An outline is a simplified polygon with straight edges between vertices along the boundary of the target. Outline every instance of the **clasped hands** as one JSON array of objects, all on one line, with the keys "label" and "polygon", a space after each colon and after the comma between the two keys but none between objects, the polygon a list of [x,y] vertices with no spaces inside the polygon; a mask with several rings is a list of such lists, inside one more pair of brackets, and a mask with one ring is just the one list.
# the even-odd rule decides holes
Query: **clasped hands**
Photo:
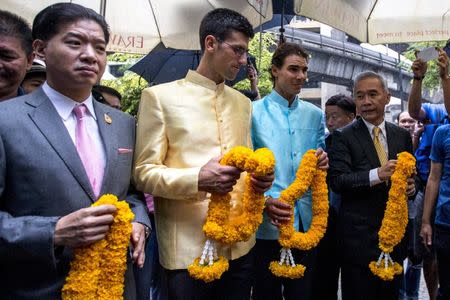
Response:
[{"label": "clasped hands", "polygon": [[[114,220],[114,214],[116,211],[116,207],[112,205],[99,205],[101,206],[83,208],[60,218],[55,226],[54,239],[54,246],[64,246],[72,248],[76,248],[86,246],[105,238]],[[132,232],[130,237],[130,241],[133,249],[132,256],[134,262],[139,268],[143,267],[145,259],[145,228],[143,224],[136,222],[132,222]]]}]

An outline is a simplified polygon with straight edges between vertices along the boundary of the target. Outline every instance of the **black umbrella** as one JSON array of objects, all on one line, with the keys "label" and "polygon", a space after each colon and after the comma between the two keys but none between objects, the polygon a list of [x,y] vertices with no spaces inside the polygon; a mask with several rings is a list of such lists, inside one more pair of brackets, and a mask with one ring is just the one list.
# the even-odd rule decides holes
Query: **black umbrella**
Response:
[{"label": "black umbrella", "polygon": [[[182,50],[167,48],[166,48],[161,43],[135,64],[128,69],[139,75],[145,79],[150,83],[155,84],[160,84],[184,78],[189,70],[195,70],[198,66],[201,56],[201,51],[197,50]],[[231,86],[240,81],[246,78],[246,69],[243,65],[235,80],[226,84]],[[255,65],[254,57],[251,62]]]},{"label": "black umbrella", "polygon": [[139,75],[145,79],[150,83],[155,84],[160,84],[184,78],[189,69],[195,70],[198,66],[200,59],[202,53],[198,50],[180,50],[169,48],[165,48],[163,44],[160,44],[151,51],[134,65],[128,69]]}]

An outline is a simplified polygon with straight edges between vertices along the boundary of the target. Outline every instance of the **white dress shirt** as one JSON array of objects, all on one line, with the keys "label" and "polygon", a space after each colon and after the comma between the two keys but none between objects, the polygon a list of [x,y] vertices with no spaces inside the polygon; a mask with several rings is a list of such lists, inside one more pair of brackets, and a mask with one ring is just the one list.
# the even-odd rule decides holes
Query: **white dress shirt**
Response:
[{"label": "white dress shirt", "polygon": [[[380,129],[379,140],[388,157],[388,147],[387,142],[386,131],[385,120],[383,120],[383,122],[378,125]],[[369,177],[370,182],[370,186],[373,186],[383,182],[384,181],[381,181],[378,175],[378,168],[377,168],[370,170]],[[373,142],[374,137],[373,128],[376,126],[372,124],[363,119],[362,119],[366,126],[372,139]]]},{"label": "white dress shirt", "polygon": [[87,108],[87,113],[85,122],[87,134],[94,144],[91,146],[96,148],[96,153],[101,156],[97,158],[103,170],[106,163],[105,151],[99,130],[93,105],[93,100],[91,95],[81,103],[75,101],[60,93],[51,87],[45,82],[42,87],[44,91],[60,116],[75,146],[76,144],[76,135],[75,133],[77,122],[75,115],[73,112],[74,106],[84,104]]}]

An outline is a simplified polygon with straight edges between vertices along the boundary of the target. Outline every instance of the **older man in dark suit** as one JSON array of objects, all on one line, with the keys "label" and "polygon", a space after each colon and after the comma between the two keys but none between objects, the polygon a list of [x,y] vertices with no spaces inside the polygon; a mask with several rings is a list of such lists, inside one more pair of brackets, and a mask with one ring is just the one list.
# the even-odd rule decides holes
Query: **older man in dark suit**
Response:
[{"label": "older man in dark suit", "polygon": [[[412,152],[412,145],[409,133],[405,130],[384,120],[384,109],[391,99],[384,79],[375,72],[365,72],[360,74],[355,78],[354,95],[357,112],[361,118],[333,134],[333,143],[330,150],[330,181],[332,190],[342,195],[342,202],[338,220],[338,236],[340,253],[342,260],[342,285],[343,299],[398,299],[399,278],[391,282],[385,282],[371,273],[368,266],[370,262],[377,259],[380,253],[378,246],[378,234],[384,214],[390,186],[389,181],[395,169],[397,154],[403,151]],[[405,256],[403,244],[395,248],[393,255],[394,260],[402,262]],[[415,191],[414,181],[411,177],[408,181],[407,195],[413,195]]]},{"label": "older man in dark suit", "polygon": [[[43,86],[31,94],[0,103],[0,299],[57,299],[61,297],[61,289],[68,273],[73,249],[93,243],[104,238],[113,220],[115,207],[110,205],[88,207],[103,194],[115,194],[121,199],[126,198],[135,214],[131,239],[134,261],[142,267],[144,256],[143,249],[148,221],[144,202],[136,194],[130,195],[129,189],[135,134],[135,124],[133,118],[117,110],[92,100],[91,89],[103,73],[106,62],[105,48],[109,37],[107,24],[101,16],[91,10],[75,4],[61,3],[47,7],[36,16],[33,26],[34,50],[45,59],[47,66],[47,81]],[[132,296],[131,284],[124,288]]]}]

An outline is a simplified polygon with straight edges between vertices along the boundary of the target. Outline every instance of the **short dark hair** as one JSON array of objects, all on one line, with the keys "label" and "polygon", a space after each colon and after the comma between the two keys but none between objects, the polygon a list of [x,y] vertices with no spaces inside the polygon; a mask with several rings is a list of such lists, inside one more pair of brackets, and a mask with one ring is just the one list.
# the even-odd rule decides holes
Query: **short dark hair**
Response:
[{"label": "short dark hair", "polygon": [[199,33],[201,50],[204,51],[205,47],[204,43],[206,36],[211,35],[222,41],[226,40],[233,31],[239,32],[250,38],[253,38],[254,34],[253,28],[247,19],[243,16],[237,12],[232,10],[223,8],[218,8],[220,9],[215,9],[206,14],[202,20],[199,29]]},{"label": "short dark hair", "polygon": [[107,86],[101,85],[96,85],[92,88],[92,92],[97,101],[104,102],[104,98],[103,101],[95,96],[98,95],[102,93],[107,93],[116,96],[121,102],[122,96],[116,89]]},{"label": "short dark hair", "polygon": [[352,113],[356,116],[356,107],[355,103],[353,99],[345,95],[341,94],[338,94],[331,97],[326,101],[325,106],[337,106],[343,110],[348,113]]},{"label": "short dark hair", "polygon": [[8,11],[0,10],[0,36],[9,37],[13,37],[19,39],[22,45],[23,49],[28,56],[32,54],[32,35],[30,26],[27,21],[21,17]]},{"label": "short dark hair", "polygon": [[39,12],[34,19],[32,30],[32,35],[33,39],[39,39],[44,41],[48,41],[58,33],[61,28],[61,26],[81,20],[91,20],[97,23],[102,28],[106,43],[109,43],[109,27],[104,18],[104,17],[93,10],[77,4],[65,2],[67,3],[59,3],[51,5]]},{"label": "short dark hair", "polygon": [[[287,57],[291,55],[296,55],[300,56],[304,58],[305,58],[307,62],[309,60],[309,56],[307,52],[301,47],[297,44],[288,42],[286,42],[279,45],[272,56],[271,65],[276,67],[278,68],[282,68],[286,58]],[[269,70],[273,83],[275,80],[272,73],[270,68]]]}]

